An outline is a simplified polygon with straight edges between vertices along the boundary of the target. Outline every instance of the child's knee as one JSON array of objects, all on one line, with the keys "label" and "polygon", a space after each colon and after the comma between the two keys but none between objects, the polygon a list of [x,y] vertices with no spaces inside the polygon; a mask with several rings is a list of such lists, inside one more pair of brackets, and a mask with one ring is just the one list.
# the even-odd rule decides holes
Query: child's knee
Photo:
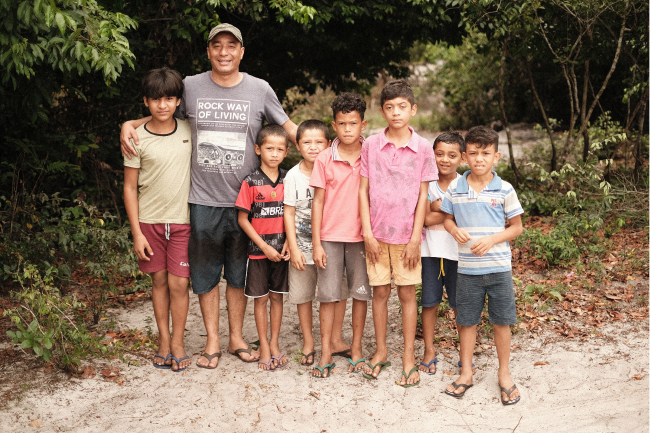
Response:
[{"label": "child's knee", "polygon": [[261,306],[266,306],[269,298],[269,297],[268,293],[267,295],[260,297],[254,299],[254,304],[256,307]]},{"label": "child's knee", "polygon": [[269,295],[269,296],[271,303],[275,304],[279,303],[283,303],[283,295],[279,293],[270,292]]}]

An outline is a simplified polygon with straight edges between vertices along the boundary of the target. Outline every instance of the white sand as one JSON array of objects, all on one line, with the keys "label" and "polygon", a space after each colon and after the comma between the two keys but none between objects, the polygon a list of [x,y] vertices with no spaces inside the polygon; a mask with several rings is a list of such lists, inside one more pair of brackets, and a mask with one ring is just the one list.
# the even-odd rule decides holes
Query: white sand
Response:
[{"label": "white sand", "polygon": [[[648,349],[648,326],[646,321],[627,322],[601,328],[601,332],[610,338],[593,338],[584,342],[564,338],[551,333],[531,338],[529,334],[520,334],[514,337],[511,370],[522,395],[522,402],[509,408],[500,405],[496,374],[497,363],[495,348],[489,348],[474,359],[479,368],[474,385],[460,401],[443,394],[444,387],[456,377],[458,356],[454,349],[444,350],[439,355],[438,373],[433,376],[422,375],[421,386],[407,389],[394,385],[401,371],[401,358],[391,357],[392,367],[385,369],[375,382],[347,373],[344,358],[335,358],[339,367],[329,379],[311,379],[307,368],[293,361],[284,369],[271,373],[258,370],[256,363],[246,364],[227,354],[227,317],[222,287],[221,320],[221,349],[224,354],[216,370],[199,369],[194,364],[183,374],[154,369],[149,361],[141,360],[141,366],[128,366],[116,360],[112,365],[122,373],[124,385],[104,381],[100,372],[102,361],[94,362],[99,374],[93,379],[70,379],[59,385],[28,391],[22,400],[12,402],[7,410],[0,411],[0,432],[46,431],[67,432],[181,432],[210,430],[232,432],[381,432],[385,431],[412,432],[438,431],[461,432],[647,432],[649,416]],[[201,352],[204,342],[204,331],[197,297],[192,295],[186,335],[186,348],[189,354]],[[280,345],[287,351],[295,352],[301,348],[301,336],[295,306],[286,303]],[[147,316],[153,317],[152,303],[146,302],[115,316],[121,328],[145,328]],[[400,351],[401,327],[389,326],[389,349],[394,355]],[[249,303],[243,336],[249,341],[257,340],[252,313],[252,303]],[[371,356],[374,348],[370,308],[364,339],[365,356]],[[390,301],[389,325],[400,323],[395,292]],[[349,310],[343,336],[350,341]],[[416,341],[416,354],[422,355],[423,344]],[[33,428],[28,425],[37,418],[43,427]],[[318,317],[315,311],[315,335],[318,335]],[[550,365],[534,366],[536,361],[547,361]],[[642,380],[634,380],[633,375],[642,375]],[[443,370],[454,372],[454,376],[446,375]]]}]

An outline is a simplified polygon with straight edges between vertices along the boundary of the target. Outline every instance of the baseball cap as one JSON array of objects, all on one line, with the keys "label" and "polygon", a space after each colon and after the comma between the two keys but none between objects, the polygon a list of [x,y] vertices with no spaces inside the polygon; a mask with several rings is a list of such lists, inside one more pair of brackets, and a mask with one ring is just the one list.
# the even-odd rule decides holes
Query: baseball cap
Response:
[{"label": "baseball cap", "polygon": [[208,43],[217,35],[222,32],[228,32],[234,35],[237,40],[243,45],[243,39],[240,30],[234,26],[225,22],[214,27],[210,32],[208,39]]}]

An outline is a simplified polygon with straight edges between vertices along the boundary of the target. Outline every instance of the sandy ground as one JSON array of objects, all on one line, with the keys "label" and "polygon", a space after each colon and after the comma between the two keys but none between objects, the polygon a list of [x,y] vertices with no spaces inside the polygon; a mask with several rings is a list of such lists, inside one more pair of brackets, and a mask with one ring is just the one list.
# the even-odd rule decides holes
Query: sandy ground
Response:
[{"label": "sandy ground", "polygon": [[[583,342],[548,334],[531,338],[528,333],[514,336],[511,370],[522,394],[522,401],[511,408],[500,405],[496,374],[497,363],[495,349],[484,342],[485,351],[474,359],[479,368],[474,385],[460,401],[447,396],[442,391],[456,376],[458,355],[453,348],[439,353],[438,373],[433,376],[422,375],[421,386],[407,389],[394,385],[401,371],[401,359],[397,356],[401,338],[399,312],[395,292],[390,301],[389,350],[393,353],[392,366],[382,372],[378,381],[367,381],[360,375],[346,374],[344,358],[337,358],[338,367],[329,379],[318,380],[310,377],[308,369],[293,361],[284,369],[271,373],[258,370],[256,364],[246,364],[227,354],[227,317],[222,286],[221,349],[224,354],[216,370],[199,369],[193,365],[182,373],[154,369],[148,360],[140,359],[140,366],[127,365],[115,359],[113,366],[120,370],[124,382],[121,387],[113,381],[105,382],[99,373],[94,379],[68,379],[56,385],[32,390],[0,412],[0,432],[46,431],[87,432],[183,432],[207,430],[249,432],[366,432],[399,431],[501,432],[647,432],[649,416],[648,351],[648,322],[634,321],[601,328],[603,335]],[[202,347],[205,333],[196,296],[192,295],[186,335],[186,347],[195,362]],[[110,311],[121,328],[145,328],[153,312],[151,302],[147,301],[128,309]],[[296,353],[301,347],[301,336],[295,306],[285,303],[281,344],[286,351]],[[250,302],[243,334],[248,341],[257,340]],[[369,313],[364,340],[366,355],[372,355],[374,334]],[[348,305],[344,337],[349,340],[351,336]],[[28,427],[37,418],[43,423],[40,428]],[[423,354],[423,343],[416,342],[417,355]],[[547,361],[549,365],[533,366],[537,361]]]}]

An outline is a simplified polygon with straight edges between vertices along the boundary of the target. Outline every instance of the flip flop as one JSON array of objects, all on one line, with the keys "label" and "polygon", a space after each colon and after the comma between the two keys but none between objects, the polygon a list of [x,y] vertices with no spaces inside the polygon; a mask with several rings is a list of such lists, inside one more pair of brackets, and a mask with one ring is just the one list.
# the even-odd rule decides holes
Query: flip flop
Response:
[{"label": "flip flop", "polygon": [[388,367],[391,366],[391,363],[386,361],[387,362],[380,362],[376,364],[373,366],[370,362],[366,362],[366,363],[374,372],[374,369],[378,366],[380,366],[380,369],[378,373],[377,372],[377,377],[367,374],[364,371],[363,375],[366,379],[375,380],[376,380],[383,369]]},{"label": "flip flop", "polygon": [[[267,372],[275,373],[275,369],[272,363],[273,360],[271,359],[268,363],[260,360],[256,361],[258,362],[258,368],[260,364],[266,365],[269,368],[267,369],[260,369]],[[243,361],[246,362],[251,362],[249,361]]]},{"label": "flip flop", "polygon": [[204,357],[208,360],[208,365],[206,366],[199,364],[197,359],[196,365],[200,368],[209,369],[214,369],[219,365],[212,367],[208,366],[214,358],[219,358],[223,355],[222,354],[221,352],[216,352],[212,354],[209,354],[205,351],[201,353],[199,357],[203,356]]},{"label": "flip flop", "polygon": [[463,397],[466,391],[474,385],[472,384],[469,385],[465,384],[456,384],[456,382],[452,382],[452,386],[453,386],[455,390],[462,387],[464,388],[463,392],[462,392],[458,394],[449,391],[445,389],[445,394],[449,395],[456,398],[460,398]]},{"label": "flip flop", "polygon": [[271,361],[277,361],[277,366],[276,364],[275,369],[283,368],[284,367],[288,365],[289,363],[288,359],[287,358],[287,362],[283,364],[280,363],[280,359],[284,357],[285,357],[285,355],[281,353],[279,357],[271,356]]},{"label": "flip flop", "polygon": [[[335,362],[331,364],[327,364],[323,367],[315,366],[314,368],[319,370],[321,372],[321,376],[316,376],[312,374],[312,377],[318,379],[322,379],[330,377],[332,371],[336,366]],[[324,370],[328,368],[328,375],[324,377]]]},{"label": "flip flop", "polygon": [[[427,367],[428,371],[428,372],[423,371],[423,373],[430,375],[435,375],[436,371],[437,372],[437,364],[438,362],[437,357],[428,363],[420,362],[420,365],[423,366]],[[436,369],[433,373],[429,372],[431,371],[430,368],[431,364],[434,364],[434,366]]]},{"label": "flip flop", "polygon": [[155,354],[154,357],[155,358],[157,357],[163,359],[165,363],[163,364],[156,364],[156,363],[152,361],[153,366],[158,369],[171,369],[171,364],[169,365],[165,364],[167,361],[172,355],[171,353],[164,357],[158,354]]},{"label": "flip flop", "polygon": [[[462,368],[462,362],[460,361],[458,361],[458,367]],[[472,367],[475,367],[475,365],[476,364],[472,363]]]},{"label": "flip flop", "polygon": [[[189,356],[185,356],[179,359],[172,355],[172,360],[176,361],[178,366],[180,367],[181,360],[182,361],[186,359],[189,359]],[[172,372],[177,373],[183,371],[187,369],[189,365],[183,368],[180,368],[176,370],[171,370]]]},{"label": "flip flop", "polygon": [[246,353],[252,356],[251,353],[253,349],[249,344],[246,349],[242,348],[241,348],[234,351],[235,352],[228,351],[228,353],[236,357],[240,360],[245,363],[249,363],[256,362],[259,360],[257,359],[245,360],[238,354],[242,353]]},{"label": "flip flop", "polygon": [[332,353],[332,356],[337,356],[347,358],[349,358],[351,354],[351,349],[345,349],[347,350]]},{"label": "flip flop", "polygon": [[355,362],[350,358],[348,358],[347,361],[353,366],[353,370],[354,371],[350,372],[356,374],[362,371],[362,369],[357,369],[357,364],[361,362],[366,362],[365,358],[362,358],[358,360]]},{"label": "flip flop", "polygon": [[[520,396],[513,400],[505,401],[504,400],[502,395],[500,395],[502,404],[505,405],[513,405],[519,402],[521,397],[522,396]],[[513,385],[510,389],[506,389],[503,387],[499,386],[501,391],[505,393],[508,397],[509,398],[512,392],[514,392],[517,388],[517,387],[514,383]]]},{"label": "flip flop", "polygon": [[[420,384],[420,380],[419,380],[415,383],[411,384],[405,383],[407,384],[402,384],[398,381],[394,382],[398,385],[404,388],[406,388],[416,386]],[[412,373],[416,371],[419,371],[418,366],[414,366],[409,372],[407,375],[405,371],[402,371],[402,375],[405,377],[407,381]]]},{"label": "flip flop", "polygon": [[309,359],[309,357],[313,358],[311,362],[301,362],[301,365],[310,366],[314,364],[314,357],[316,352],[314,351],[310,352],[310,353],[305,355],[305,354],[302,355],[305,360]]}]

